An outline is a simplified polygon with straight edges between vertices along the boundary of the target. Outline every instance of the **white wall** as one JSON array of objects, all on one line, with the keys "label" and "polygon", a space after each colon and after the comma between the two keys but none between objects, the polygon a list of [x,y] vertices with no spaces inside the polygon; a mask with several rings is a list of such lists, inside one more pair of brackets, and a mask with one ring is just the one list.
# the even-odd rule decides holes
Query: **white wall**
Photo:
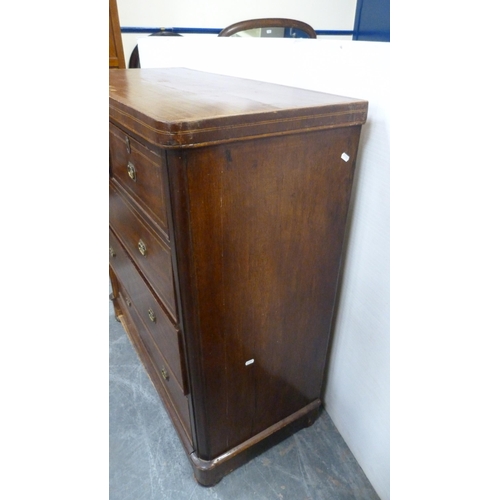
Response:
[{"label": "white wall", "polygon": [[217,28],[222,28],[237,21],[248,19],[266,17],[285,17],[298,19],[310,24],[316,29],[352,29],[356,4],[355,0],[285,0],[254,0],[250,2],[236,2],[232,0],[185,0],[181,2],[169,0],[117,0],[121,26],[146,26]]},{"label": "white wall", "polygon": [[[186,0],[182,1],[164,0],[117,0],[120,23],[121,27],[156,27],[197,28],[214,28],[221,29],[235,22],[247,19],[267,17],[282,17],[298,19],[307,23],[317,30],[352,30],[354,25],[356,0],[273,0],[254,0],[250,2],[236,2],[232,0]],[[127,33],[122,35],[126,62],[128,63],[131,52],[137,43],[138,39],[149,35],[146,34],[131,34]],[[186,33],[182,36],[192,36]]]},{"label": "white wall", "polygon": [[217,38],[205,39],[202,45],[197,38],[149,37],[141,40],[139,44],[141,63],[144,68],[178,66],[278,83],[369,100],[368,120],[362,130],[345,263],[335,328],[335,335],[329,359],[324,404],[334,422],[382,500],[389,500],[389,83],[389,43],[296,39],[247,39]]}]

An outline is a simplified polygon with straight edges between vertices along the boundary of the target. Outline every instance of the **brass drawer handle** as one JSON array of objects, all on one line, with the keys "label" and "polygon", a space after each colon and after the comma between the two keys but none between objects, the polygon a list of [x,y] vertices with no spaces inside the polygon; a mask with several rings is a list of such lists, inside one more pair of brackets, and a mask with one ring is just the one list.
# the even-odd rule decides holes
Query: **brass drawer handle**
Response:
[{"label": "brass drawer handle", "polygon": [[130,140],[128,136],[126,136],[125,139],[126,147],[128,155],[129,153],[130,155],[131,151]]},{"label": "brass drawer handle", "polygon": [[113,248],[113,247],[110,246],[109,249],[110,255],[111,257],[115,257],[117,255]]},{"label": "brass drawer handle", "polygon": [[169,381],[170,377],[167,371],[163,368],[162,367],[161,373],[162,377],[167,381]]},{"label": "brass drawer handle", "polygon": [[146,256],[147,250],[146,244],[140,239],[138,243],[138,248],[140,253],[144,256]]},{"label": "brass drawer handle", "polygon": [[128,174],[131,179],[135,182],[136,180],[136,170],[134,165],[130,162],[128,162],[127,167]]},{"label": "brass drawer handle", "polygon": [[128,307],[131,307],[132,304],[129,298],[127,297],[126,296],[125,300]]},{"label": "brass drawer handle", "polygon": [[152,322],[156,322],[156,317],[153,310],[150,308],[149,307],[148,314],[149,318]]}]

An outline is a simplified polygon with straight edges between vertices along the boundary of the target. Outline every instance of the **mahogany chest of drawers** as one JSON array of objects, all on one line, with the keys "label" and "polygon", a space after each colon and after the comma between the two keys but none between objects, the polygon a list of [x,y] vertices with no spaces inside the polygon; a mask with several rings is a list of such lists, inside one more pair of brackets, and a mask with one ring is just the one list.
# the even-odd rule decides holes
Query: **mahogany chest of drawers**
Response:
[{"label": "mahogany chest of drawers", "polygon": [[311,424],[317,416],[322,390],[347,215],[360,132],[367,115],[367,101],[184,69],[110,70],[110,200],[110,273],[116,317],[122,322],[164,404],[186,450],[198,482],[210,486],[286,432]]}]

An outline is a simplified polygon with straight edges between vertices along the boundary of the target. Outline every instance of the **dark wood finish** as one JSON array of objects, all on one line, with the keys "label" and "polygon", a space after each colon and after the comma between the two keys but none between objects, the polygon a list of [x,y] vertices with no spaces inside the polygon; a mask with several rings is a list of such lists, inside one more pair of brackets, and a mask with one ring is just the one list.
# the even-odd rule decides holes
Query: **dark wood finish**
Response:
[{"label": "dark wood finish", "polygon": [[305,407],[232,449],[213,460],[207,461],[198,458],[196,454],[192,453],[190,457],[193,465],[195,477],[199,483],[205,486],[210,486],[218,482],[225,475],[254,457],[290,436],[293,432],[312,425],[318,416],[321,401],[317,399]]},{"label": "dark wood finish", "polygon": [[[148,334],[144,344],[154,344],[156,348],[164,358],[169,368],[168,373],[173,376],[183,393],[187,395],[187,375],[181,337],[179,331],[165,313],[163,304],[156,299],[127,255],[121,244],[112,231],[110,231],[110,245],[114,252],[110,263],[126,284],[130,296],[134,297],[134,304],[139,316],[146,326]],[[153,312],[154,320],[149,319],[149,311]]]},{"label": "dark wood finish", "polygon": [[116,0],[109,0],[109,69],[125,69],[126,67],[123,48],[117,5]]},{"label": "dark wood finish", "polygon": [[299,20],[283,18],[263,18],[261,19],[254,19],[237,22],[228,26],[221,31],[218,36],[221,37],[228,37],[240,32],[260,28],[293,28],[301,30],[311,38],[316,39],[317,37],[315,30],[308,24]]},{"label": "dark wood finish", "polygon": [[[109,142],[111,155],[113,155],[112,162],[114,166],[114,176],[117,183],[124,189],[128,191],[136,209],[143,212],[168,235],[167,207],[169,203],[166,185],[166,174],[162,162],[162,152],[160,148],[145,147],[139,142],[130,137],[117,127],[110,126]],[[147,205],[144,200],[148,200]]]},{"label": "dark wood finish", "polygon": [[[313,423],[320,404],[346,222],[360,132],[368,111],[366,101],[182,69],[110,72],[111,185],[110,194],[111,245],[119,248],[110,254],[114,301],[118,315],[144,358],[146,366],[165,403],[189,455],[198,482],[210,486],[282,434]],[[135,156],[137,170],[159,182],[145,183],[140,189],[126,185],[124,144],[132,143],[145,154]],[[137,249],[137,239],[145,241],[148,251],[144,257]],[[167,383],[161,375],[163,369],[172,372]],[[152,323],[146,311],[152,308],[156,319]]]},{"label": "dark wood finish", "polygon": [[150,285],[163,302],[172,317],[172,321],[177,322],[177,310],[173,279],[173,273],[171,261],[171,251],[166,241],[142,217],[133,210],[133,206],[127,203],[128,199],[119,189],[113,179],[110,189],[109,207],[110,225],[121,238],[124,245],[130,254],[135,258],[135,262],[143,274],[149,276]]},{"label": "dark wood finish", "polygon": [[128,335],[148,373],[176,429],[188,456],[192,454],[194,449],[191,437],[192,433],[189,412],[187,396],[183,396],[173,385],[172,390],[167,389],[168,385],[163,378],[161,372],[164,365],[164,359],[157,354],[153,357],[152,342],[143,340],[147,337],[147,330],[144,324],[140,319],[127,291],[122,286],[115,274],[114,268],[110,265],[110,273],[111,279],[117,281],[119,285],[118,293],[113,300],[115,311],[119,310],[120,314],[117,319],[122,323]]},{"label": "dark wood finish", "polygon": [[250,80],[224,77],[226,76],[181,69],[149,69],[140,71],[116,72],[110,79],[110,105],[109,112],[111,121],[151,144],[167,148],[187,148],[241,141],[254,140],[268,136],[303,133],[318,130],[364,124],[368,107],[364,101]]}]

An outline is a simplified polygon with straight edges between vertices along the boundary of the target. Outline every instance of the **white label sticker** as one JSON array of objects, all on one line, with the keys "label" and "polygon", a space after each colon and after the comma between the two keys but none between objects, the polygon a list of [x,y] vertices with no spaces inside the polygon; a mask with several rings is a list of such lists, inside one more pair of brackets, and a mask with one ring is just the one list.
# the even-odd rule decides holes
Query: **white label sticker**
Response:
[{"label": "white label sticker", "polygon": [[341,156],[341,159],[345,161],[346,162],[348,161],[350,157],[349,156],[347,153],[343,152]]},{"label": "white label sticker", "polygon": [[254,359],[251,359],[249,360],[244,364],[247,366],[254,363]]}]

